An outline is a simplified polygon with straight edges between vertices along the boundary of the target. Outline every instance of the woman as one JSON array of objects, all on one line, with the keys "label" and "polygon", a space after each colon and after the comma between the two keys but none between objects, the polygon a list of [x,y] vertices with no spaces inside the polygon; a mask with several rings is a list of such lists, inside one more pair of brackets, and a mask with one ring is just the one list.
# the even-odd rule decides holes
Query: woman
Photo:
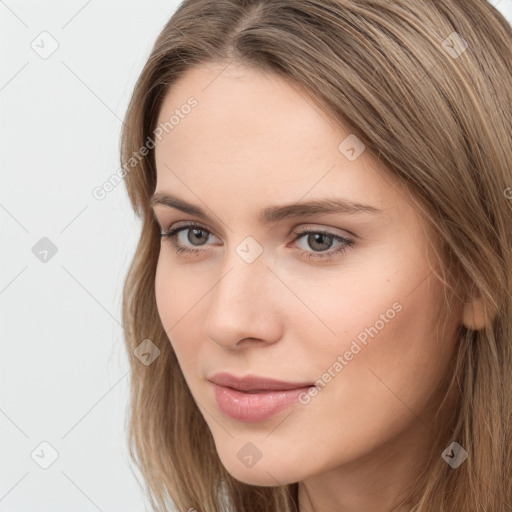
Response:
[{"label": "woman", "polygon": [[122,160],[129,197],[143,223],[140,240],[125,283],[123,317],[132,372],[130,432],[131,453],[142,472],[153,508],[163,510],[173,504],[182,511],[368,512],[409,511],[505,512],[512,509],[511,403],[512,389],[512,200],[512,30],[502,15],[484,0],[217,0],[185,0],[163,29],[134,89],[122,135]]}]

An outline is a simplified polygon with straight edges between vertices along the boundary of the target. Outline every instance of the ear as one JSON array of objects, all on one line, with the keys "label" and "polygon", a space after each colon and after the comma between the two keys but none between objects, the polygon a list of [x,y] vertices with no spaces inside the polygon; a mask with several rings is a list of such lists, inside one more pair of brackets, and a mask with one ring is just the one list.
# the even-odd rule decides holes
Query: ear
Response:
[{"label": "ear", "polygon": [[466,328],[473,330],[480,330],[484,328],[486,324],[485,319],[485,308],[481,296],[477,295],[467,296],[464,302],[463,311],[463,323]]}]

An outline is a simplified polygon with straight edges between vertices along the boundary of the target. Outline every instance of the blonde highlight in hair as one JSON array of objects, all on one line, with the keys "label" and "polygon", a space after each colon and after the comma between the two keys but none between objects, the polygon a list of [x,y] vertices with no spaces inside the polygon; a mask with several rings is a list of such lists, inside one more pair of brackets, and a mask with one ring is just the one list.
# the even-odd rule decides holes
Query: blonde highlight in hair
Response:
[{"label": "blonde highlight in hair", "polygon": [[[322,109],[357,135],[369,151],[402,182],[442,242],[441,277],[454,294],[480,297],[485,308],[486,326],[479,330],[460,327],[452,374],[441,384],[445,393],[456,391],[457,399],[452,422],[441,426],[432,445],[431,458],[401,504],[413,512],[503,512],[512,510],[512,200],[503,192],[512,185],[512,29],[503,16],[485,0],[215,0],[185,0],[162,30],[135,87],[125,120],[121,142],[121,162],[123,169],[154,132],[164,96],[186,71],[205,62],[236,62],[274,74],[301,86]],[[240,482],[228,473],[219,459],[211,432],[188,388],[158,313],[155,297],[155,275],[160,247],[159,229],[149,203],[156,186],[155,154],[151,151],[124,175],[130,202],[142,222],[140,239],[124,284],[123,317],[126,345],[132,371],[129,428],[130,455],[143,475],[152,508],[163,511],[171,504],[184,511],[298,512],[298,484],[259,487]],[[454,439],[470,454],[466,462],[454,471],[439,455]],[[136,347],[148,337],[160,349],[160,355],[147,367],[133,354]],[[460,55],[453,55],[454,36],[469,45]]]}]

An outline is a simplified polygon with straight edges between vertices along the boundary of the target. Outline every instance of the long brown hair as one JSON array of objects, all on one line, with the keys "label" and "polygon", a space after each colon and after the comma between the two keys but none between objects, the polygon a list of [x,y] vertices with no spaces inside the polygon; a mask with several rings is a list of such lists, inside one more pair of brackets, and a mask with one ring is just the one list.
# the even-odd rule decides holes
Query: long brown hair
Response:
[{"label": "long brown hair", "polygon": [[[460,328],[453,374],[446,387],[457,392],[457,409],[432,448],[432,456],[404,504],[414,512],[503,512],[512,510],[512,188],[512,29],[503,16],[485,0],[184,0],[160,33],[135,87],[125,120],[121,143],[121,161],[130,202],[142,222],[140,239],[124,285],[123,316],[126,344],[132,370],[129,433],[130,456],[141,471],[152,507],[163,511],[173,504],[183,511],[297,512],[298,483],[271,487],[252,486],[234,479],[221,464],[209,429],[191,395],[157,311],[155,299],[155,273],[160,247],[159,229],[148,201],[157,185],[153,143],[159,133],[156,124],[164,95],[186,70],[205,62],[237,62],[273,73],[300,85],[325,112],[352,130],[371,152],[407,186],[419,208],[434,227],[443,244],[442,277],[447,287],[454,281],[464,294],[479,294],[485,307],[487,323],[483,329]],[[454,440],[468,452],[469,458],[455,471],[439,455]],[[143,364],[134,351],[148,338],[161,352],[151,364]]]}]

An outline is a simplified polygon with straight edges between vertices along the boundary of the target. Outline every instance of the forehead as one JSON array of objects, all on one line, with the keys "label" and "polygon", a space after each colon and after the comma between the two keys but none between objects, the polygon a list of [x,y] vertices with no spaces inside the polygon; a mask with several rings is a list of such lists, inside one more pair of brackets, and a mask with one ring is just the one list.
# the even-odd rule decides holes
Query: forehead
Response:
[{"label": "forehead", "polygon": [[[365,150],[355,159],[349,159],[344,152],[350,144],[361,150],[349,129],[333,121],[298,85],[271,74],[238,65],[218,63],[198,66],[187,71],[171,88],[163,100],[157,125],[171,125],[156,142],[157,190],[180,191],[182,197],[193,201],[194,194],[209,195],[226,200],[234,195],[240,200],[264,206],[265,197],[272,203],[297,201],[303,198],[345,197],[355,202],[371,204],[380,209],[397,206],[397,183],[391,183],[393,177]],[[190,97],[195,105],[189,109]]]},{"label": "forehead", "polygon": [[[174,154],[184,152],[189,156],[193,149],[197,148],[220,154],[225,151],[234,159],[240,154],[247,158],[249,148],[258,144],[266,144],[266,153],[278,154],[291,159],[300,147],[303,154],[321,145],[320,140],[330,131],[332,137],[337,128],[319,109],[299,86],[272,74],[234,64],[225,65],[209,64],[192,68],[173,85],[164,100],[158,122],[163,125],[174,113],[180,114],[189,97],[193,97],[198,103],[186,114],[181,114],[179,122],[174,125],[167,138],[172,147]],[[326,140],[324,146],[332,142],[337,148],[338,132],[332,141]],[[192,145],[183,145],[187,139]]]}]

